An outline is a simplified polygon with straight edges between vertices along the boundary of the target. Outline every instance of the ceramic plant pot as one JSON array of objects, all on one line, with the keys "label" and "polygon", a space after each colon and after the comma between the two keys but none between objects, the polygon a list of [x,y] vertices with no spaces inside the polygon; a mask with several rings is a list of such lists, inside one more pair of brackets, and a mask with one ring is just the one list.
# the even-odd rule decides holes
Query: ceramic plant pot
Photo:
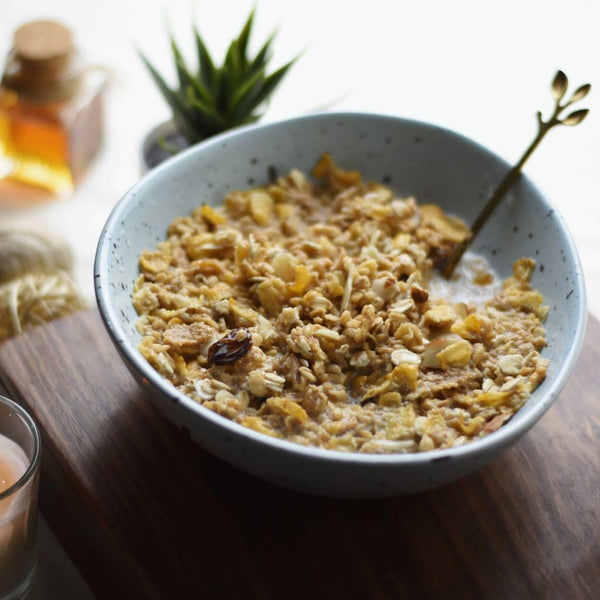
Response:
[{"label": "ceramic plant pot", "polygon": [[174,120],[170,119],[159,124],[153,127],[145,136],[142,143],[141,154],[141,168],[143,175],[166,160],[172,157],[180,151],[188,148],[191,144],[180,132]]}]

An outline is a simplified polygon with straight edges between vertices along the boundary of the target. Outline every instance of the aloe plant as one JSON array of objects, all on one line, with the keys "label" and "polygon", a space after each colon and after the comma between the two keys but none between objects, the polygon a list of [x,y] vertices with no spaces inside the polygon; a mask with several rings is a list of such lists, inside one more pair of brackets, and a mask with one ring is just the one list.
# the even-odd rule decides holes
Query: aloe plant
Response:
[{"label": "aloe plant", "polygon": [[253,9],[238,36],[230,43],[221,67],[215,64],[197,28],[193,26],[197,57],[197,72],[193,71],[186,62],[172,34],[170,36],[170,43],[178,79],[178,88],[172,88],[141,51],[140,55],[162,95],[170,107],[173,117],[182,135],[192,144],[229,129],[255,122],[263,116],[266,103],[294,62],[296,57],[268,75],[267,67],[271,59],[271,47],[276,33],[272,33],[253,58],[248,55],[248,46],[254,18]]}]

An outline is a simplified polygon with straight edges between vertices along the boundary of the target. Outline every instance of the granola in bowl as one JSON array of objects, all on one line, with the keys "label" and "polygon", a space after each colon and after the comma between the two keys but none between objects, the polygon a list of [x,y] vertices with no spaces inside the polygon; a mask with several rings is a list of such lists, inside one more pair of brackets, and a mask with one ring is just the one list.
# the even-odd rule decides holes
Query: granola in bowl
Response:
[{"label": "granola in bowl", "polygon": [[541,295],[528,284],[535,262],[527,257],[514,262],[513,275],[498,285],[489,269],[476,265],[470,281],[489,298],[460,301],[437,291],[434,268],[469,232],[466,226],[434,205],[419,205],[415,198],[399,198],[384,184],[363,181],[359,173],[338,168],[327,154],[315,166],[312,179],[295,169],[268,186],[229,193],[220,208],[204,205],[170,223],[166,239],[140,256],[140,274],[132,297],[142,338],[138,348],[150,364],[175,387],[209,409],[244,426],[274,437],[321,448],[364,453],[407,453],[454,447],[487,435],[508,422],[546,375],[547,361],[539,355],[546,342],[543,324],[547,311]]}]

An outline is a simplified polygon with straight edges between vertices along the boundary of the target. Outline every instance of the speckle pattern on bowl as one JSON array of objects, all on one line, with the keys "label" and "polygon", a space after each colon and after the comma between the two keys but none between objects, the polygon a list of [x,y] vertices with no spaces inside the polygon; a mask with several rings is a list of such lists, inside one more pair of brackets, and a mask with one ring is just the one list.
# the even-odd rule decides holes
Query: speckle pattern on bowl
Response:
[{"label": "speckle pattern on bowl", "polygon": [[164,240],[168,223],[203,203],[219,204],[227,192],[259,185],[296,167],[308,173],[323,151],[330,152],[340,167],[359,170],[365,178],[383,182],[401,195],[415,195],[420,203],[434,202],[470,223],[510,165],[492,153],[465,137],[436,126],[390,116],[355,113],[325,113],[236,130],[211,139],[174,157],[144,176],[117,204],[107,222],[98,245],[95,267],[96,296],[103,320],[123,359],[159,409],[209,451],[242,469],[278,484],[312,493],[339,496],[370,497],[409,493],[437,486],[478,469],[511,444],[533,425],[555,400],[571,372],[583,338],[586,312],[584,283],[580,262],[565,223],[546,196],[523,174],[473,244],[473,250],[483,254],[502,277],[510,275],[512,262],[522,256],[531,256],[539,263],[531,284],[542,292],[551,309],[546,323],[548,346],[542,354],[550,360],[547,379],[508,425],[484,439],[459,448],[412,455],[358,455],[308,448],[269,438],[224,419],[180,394],[148,365],[135,348],[140,336],[134,326],[137,316],[130,301],[141,252]]}]

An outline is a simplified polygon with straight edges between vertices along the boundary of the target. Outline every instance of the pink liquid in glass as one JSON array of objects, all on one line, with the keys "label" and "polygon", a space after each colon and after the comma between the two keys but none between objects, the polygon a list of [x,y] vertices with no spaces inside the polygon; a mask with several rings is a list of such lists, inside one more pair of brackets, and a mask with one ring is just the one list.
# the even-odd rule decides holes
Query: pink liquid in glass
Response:
[{"label": "pink liquid in glass", "polygon": [[[35,560],[35,541],[37,480],[33,478],[21,488],[16,490],[6,498],[0,499],[0,598],[12,597],[12,593],[21,583],[30,579],[34,570]],[[12,440],[0,434],[0,495],[19,481],[28,468],[30,462],[22,448]]]}]

